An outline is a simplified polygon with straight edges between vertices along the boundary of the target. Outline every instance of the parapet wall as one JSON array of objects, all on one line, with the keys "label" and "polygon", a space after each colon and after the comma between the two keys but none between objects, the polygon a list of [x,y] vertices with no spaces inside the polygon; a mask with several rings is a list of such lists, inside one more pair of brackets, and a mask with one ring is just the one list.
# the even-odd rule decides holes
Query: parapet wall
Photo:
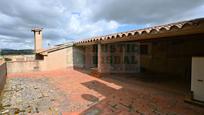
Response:
[{"label": "parapet wall", "polygon": [[0,91],[3,89],[4,85],[6,82],[7,71],[6,68],[6,63],[0,63]]},{"label": "parapet wall", "polygon": [[35,55],[4,55],[2,56],[5,60],[16,61],[31,61],[35,60]]},{"label": "parapet wall", "polygon": [[6,65],[7,71],[8,74],[19,73],[30,72],[41,71],[45,70],[45,66],[44,61],[36,60],[32,61],[11,61],[7,62],[7,67]]}]

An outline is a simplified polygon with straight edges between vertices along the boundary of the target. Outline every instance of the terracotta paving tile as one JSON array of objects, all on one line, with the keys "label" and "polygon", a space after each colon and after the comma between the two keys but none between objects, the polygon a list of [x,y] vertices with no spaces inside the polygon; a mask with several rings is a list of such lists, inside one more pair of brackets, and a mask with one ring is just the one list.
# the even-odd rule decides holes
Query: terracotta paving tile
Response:
[{"label": "terracotta paving tile", "polygon": [[[11,78],[28,78],[26,79],[35,78],[47,78],[51,84],[55,87],[55,89],[60,91],[68,99],[63,98],[56,103],[60,110],[57,112],[61,112],[62,115],[69,115],[88,114],[93,115],[97,114],[112,115],[158,115],[158,114],[163,115],[203,115],[204,111],[204,108],[188,104],[184,102],[184,95],[177,93],[171,92],[167,90],[161,90],[157,88],[153,87],[142,81],[133,83],[127,80],[123,79],[123,81],[118,80],[108,76],[104,78],[96,78],[89,75],[85,73],[71,69],[65,70],[58,70],[50,72],[35,72],[31,73],[19,74],[8,75],[8,79]],[[41,111],[42,114],[46,113],[46,111]],[[63,102],[69,103],[67,104]]]}]

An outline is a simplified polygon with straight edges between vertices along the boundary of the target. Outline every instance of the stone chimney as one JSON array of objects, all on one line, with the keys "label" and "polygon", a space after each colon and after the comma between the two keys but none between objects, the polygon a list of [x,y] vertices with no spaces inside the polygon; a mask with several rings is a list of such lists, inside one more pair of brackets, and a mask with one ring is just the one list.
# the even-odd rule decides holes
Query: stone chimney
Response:
[{"label": "stone chimney", "polygon": [[42,46],[42,32],[43,28],[34,28],[30,31],[34,32],[34,49],[35,53],[36,53],[42,50],[43,49]]}]

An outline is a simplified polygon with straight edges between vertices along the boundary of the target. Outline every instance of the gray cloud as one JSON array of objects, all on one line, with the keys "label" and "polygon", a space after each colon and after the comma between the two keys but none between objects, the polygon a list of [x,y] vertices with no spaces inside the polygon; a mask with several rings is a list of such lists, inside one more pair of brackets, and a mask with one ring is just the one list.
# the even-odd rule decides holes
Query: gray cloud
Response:
[{"label": "gray cloud", "polygon": [[[31,0],[18,1],[14,0],[7,0],[3,1],[0,1],[0,21],[4,23],[0,23],[0,35],[8,37],[6,38],[0,37],[0,39],[6,39],[6,41],[2,42],[1,43],[0,48],[1,48],[7,44],[8,39],[10,39],[10,44],[25,44],[26,46],[26,40],[28,40],[32,41],[33,37],[33,33],[31,32],[31,28],[36,27],[41,27],[45,28],[46,32],[45,34],[44,32],[44,38],[47,39],[51,39],[53,40],[61,37],[60,31],[56,31],[60,28],[58,27],[65,28],[63,25],[65,23],[61,20],[65,19],[66,12],[63,10],[68,10],[64,8],[61,7],[64,7],[59,5],[62,4],[54,0],[47,1],[35,0],[37,1]],[[11,39],[15,36],[17,40]],[[29,46],[34,46],[31,44],[29,44]],[[49,31],[51,29],[55,31]],[[19,47],[23,48],[22,45]]]},{"label": "gray cloud", "polygon": [[107,1],[101,0],[97,3],[96,4],[92,4],[93,6],[94,12],[93,19],[96,20],[102,19],[111,20],[115,20],[121,23],[133,24],[162,23],[170,21],[174,21],[178,19],[189,18],[187,17],[183,17],[185,13],[190,11],[204,4],[204,0],[109,0]]},{"label": "gray cloud", "polygon": [[149,24],[159,24],[179,20],[187,19],[204,16],[203,12],[204,12],[204,0],[137,0],[80,0],[23,0],[19,1],[15,0],[0,0],[0,48],[33,48],[33,34],[30,29],[37,26],[44,28],[43,33],[44,41],[44,47],[49,43],[53,45],[60,43],[66,42],[89,37],[97,35],[106,34],[113,32],[117,32],[117,28],[125,24],[132,24],[136,25]]}]

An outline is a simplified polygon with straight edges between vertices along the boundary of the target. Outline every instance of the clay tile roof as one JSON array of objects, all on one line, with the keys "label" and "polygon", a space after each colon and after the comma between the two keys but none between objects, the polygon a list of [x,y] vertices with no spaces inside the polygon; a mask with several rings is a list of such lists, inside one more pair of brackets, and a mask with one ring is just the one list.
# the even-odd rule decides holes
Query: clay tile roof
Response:
[{"label": "clay tile roof", "polygon": [[201,19],[196,19],[192,20],[179,22],[173,23],[162,25],[150,27],[142,29],[135,30],[124,32],[116,33],[108,35],[101,36],[97,36],[95,37],[82,40],[76,42],[73,44],[77,44],[84,43],[85,40],[87,42],[85,43],[92,42],[93,42],[93,38],[95,41],[98,40],[100,41],[103,40],[116,39],[125,37],[130,36],[139,35],[139,36],[151,34],[158,34],[163,31],[168,31],[175,30],[173,29],[179,30],[185,27],[186,26],[191,26],[189,27],[196,26],[200,21],[204,22],[204,18],[199,18]]},{"label": "clay tile roof", "polygon": [[69,47],[70,47],[74,44],[72,43],[65,43],[63,44],[59,44],[47,49],[37,52],[37,53],[41,54],[47,52],[47,53],[55,51]]}]

